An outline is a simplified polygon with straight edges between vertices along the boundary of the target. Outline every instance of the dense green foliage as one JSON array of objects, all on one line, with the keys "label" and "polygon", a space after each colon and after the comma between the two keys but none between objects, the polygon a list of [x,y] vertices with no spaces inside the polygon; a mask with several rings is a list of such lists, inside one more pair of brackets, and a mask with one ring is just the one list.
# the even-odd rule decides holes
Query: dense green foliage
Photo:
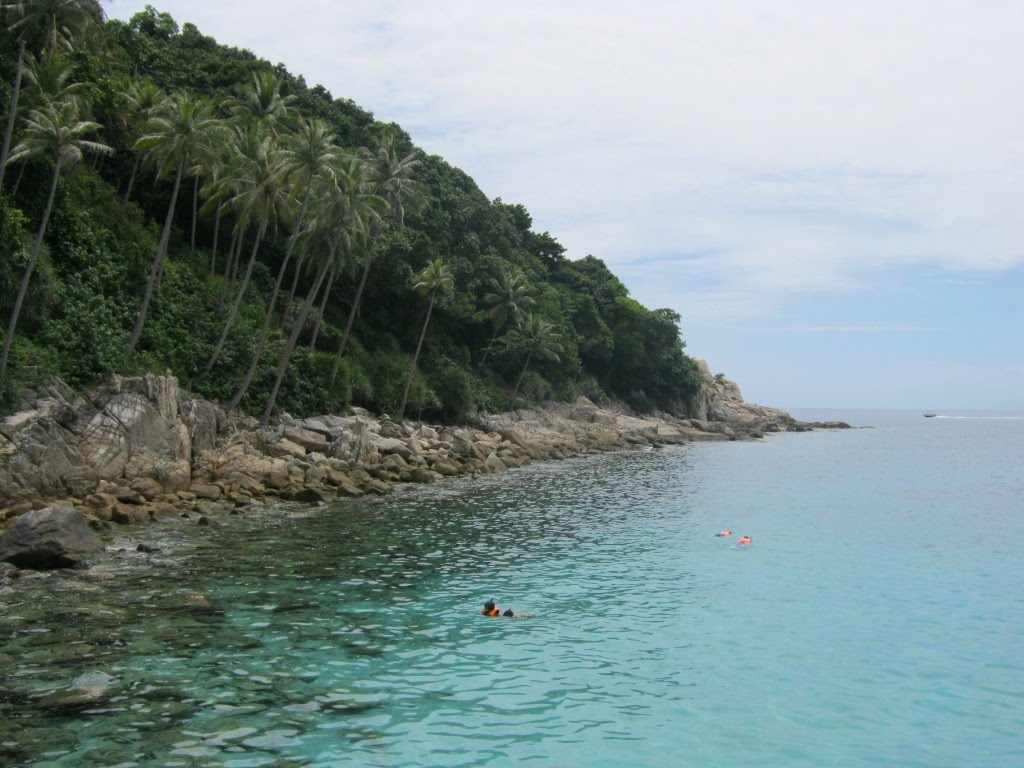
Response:
[{"label": "dense green foliage", "polygon": [[[49,103],[73,103],[77,115],[102,127],[94,138],[115,150],[112,156],[86,154],[77,168],[62,168],[41,250],[16,327],[8,369],[0,377],[0,396],[9,408],[21,387],[52,373],[83,386],[117,373],[172,372],[199,393],[260,414],[275,391],[277,408],[304,415],[358,405],[393,414],[402,404],[406,380],[409,415],[454,420],[510,407],[516,399],[615,397],[640,410],[679,410],[700,384],[695,365],[683,352],[678,314],[642,307],[598,258],[568,260],[554,236],[534,231],[525,207],[488,199],[468,176],[439,157],[421,155],[400,127],[377,122],[371,113],[245,51],[224,46],[150,7],[127,22],[100,20],[96,1],[68,2],[81,13],[52,29],[13,3],[4,3],[0,51],[0,115],[11,106],[20,38],[26,42],[27,75],[19,94],[14,146],[25,141],[24,126]],[[8,166],[0,195],[0,321],[5,332],[55,178],[53,157],[20,155]],[[208,110],[217,123],[185,149],[181,132],[174,139],[170,103],[181,106],[185,93],[196,98],[193,110]],[[321,125],[339,146],[324,153],[325,166],[300,164],[295,136]],[[418,274],[435,261],[443,264],[454,290],[414,291]],[[39,84],[44,60],[67,78],[47,90]],[[267,224],[250,274],[245,268],[263,217]],[[239,263],[232,265],[231,247],[236,232],[242,232]],[[251,166],[265,160],[259,188]],[[326,286],[330,294],[309,296],[315,286]],[[139,312],[151,288],[148,312]],[[239,389],[251,367],[251,384]]]}]

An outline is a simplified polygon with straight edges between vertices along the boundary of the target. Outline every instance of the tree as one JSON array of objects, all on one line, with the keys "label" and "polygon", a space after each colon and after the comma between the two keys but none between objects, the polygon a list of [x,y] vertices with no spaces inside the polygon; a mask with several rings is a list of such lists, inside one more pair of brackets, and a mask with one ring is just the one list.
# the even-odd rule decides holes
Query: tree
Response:
[{"label": "tree", "polygon": [[[426,197],[424,189],[412,176],[420,160],[420,153],[416,149],[404,156],[399,155],[395,135],[392,131],[384,138],[368,166],[368,180],[374,195],[385,202],[400,231],[404,228],[405,210],[421,208]],[[355,317],[359,309],[373,257],[372,242],[365,251],[364,266],[339,348],[336,354],[332,375],[332,383],[336,378]],[[376,222],[371,231],[371,241],[375,238],[380,222]]]},{"label": "tree", "polygon": [[[123,94],[126,108],[121,117],[127,122],[143,127],[147,125],[151,119],[159,115],[164,109],[167,97],[163,90],[148,78],[144,80],[133,82]],[[129,199],[133,188],[137,173],[138,167],[143,156],[142,151],[135,151],[133,164],[124,198],[125,202]]]},{"label": "tree", "polygon": [[284,183],[278,141],[272,136],[266,135],[255,125],[248,130],[254,133],[249,153],[239,156],[226,171],[226,182],[236,191],[229,204],[236,210],[240,224],[243,228],[251,224],[256,227],[256,235],[248,263],[231,309],[215,348],[201,375],[207,375],[217,361],[232,327],[245,294],[259,250],[270,222],[280,216],[287,203],[286,187]]},{"label": "tree", "polygon": [[556,363],[560,361],[560,355],[564,353],[554,325],[533,314],[528,314],[522,326],[509,332],[509,336],[517,336],[527,354],[523,367],[517,379],[510,399],[515,400],[530,363],[534,357],[542,357]]},{"label": "tree", "polygon": [[430,299],[426,316],[408,374],[402,397],[396,415],[397,419],[402,419],[411,387],[416,367],[432,312],[438,294],[451,295],[454,290],[454,278],[451,272],[442,260],[435,260],[427,265],[416,277],[413,287],[416,291],[425,294],[429,294]]},{"label": "tree", "polygon": [[162,111],[150,119],[146,127],[146,133],[136,143],[136,148],[147,151],[154,162],[160,177],[174,176],[174,184],[161,236],[149,273],[138,317],[129,340],[129,348],[134,349],[141,334],[157,278],[161,272],[166,255],[182,176],[204,147],[223,133],[223,126],[216,118],[208,101],[185,93],[177,93],[170,98]]},{"label": "tree", "polygon": [[289,105],[295,100],[292,96],[284,97],[280,94],[284,79],[272,70],[255,73],[248,87],[242,89],[239,95],[228,102],[228,107],[232,116],[246,124],[258,124],[276,136],[279,132],[279,126],[287,120],[289,113]]},{"label": "tree", "polygon": [[20,40],[15,79],[11,101],[0,158],[0,189],[2,189],[15,122],[17,118],[17,111],[22,79],[25,49],[25,40]]},{"label": "tree", "polygon": [[[244,380],[228,405],[228,411],[233,410],[245,395],[258,367],[266,341],[282,282],[305,218],[308,205],[317,180],[323,178],[328,191],[337,178],[336,166],[340,157],[340,151],[335,142],[335,138],[324,122],[315,120],[301,122],[296,133],[285,138],[280,155],[282,174],[289,179],[294,192],[302,191],[302,203],[293,227],[264,318],[257,346]],[[334,226],[341,226],[340,220]]]},{"label": "tree", "polygon": [[48,197],[34,246],[27,266],[24,272],[8,326],[0,362],[0,381],[4,376],[16,326],[33,271],[37,263],[53,204],[58,183],[62,169],[72,167],[81,161],[85,152],[108,154],[113,151],[110,147],[84,138],[102,128],[98,123],[79,120],[78,104],[71,102],[51,104],[40,110],[33,111],[26,122],[23,138],[11,154],[12,161],[42,155],[50,156],[55,163]]},{"label": "tree", "polygon": [[485,363],[490,349],[500,330],[511,320],[517,327],[521,325],[526,310],[532,310],[536,302],[532,295],[532,289],[526,277],[520,269],[501,269],[497,277],[490,280],[490,290],[483,297],[484,304],[488,306],[488,312],[494,328],[494,332],[481,360],[481,366]]},{"label": "tree", "polygon": [[10,26],[11,31],[19,31],[24,35],[34,29],[44,28],[44,48],[50,51],[73,49],[72,42],[81,35],[90,27],[102,23],[104,16],[99,0],[22,0],[2,3],[2,8],[6,11],[12,11],[19,17]]}]

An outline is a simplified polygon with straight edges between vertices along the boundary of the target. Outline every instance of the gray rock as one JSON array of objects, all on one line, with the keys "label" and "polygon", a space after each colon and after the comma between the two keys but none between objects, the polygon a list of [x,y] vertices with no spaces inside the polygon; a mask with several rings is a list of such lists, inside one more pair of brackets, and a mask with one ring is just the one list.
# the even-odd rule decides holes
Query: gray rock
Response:
[{"label": "gray rock", "polygon": [[97,553],[104,549],[103,543],[90,529],[80,514],[73,509],[45,508],[22,515],[0,535],[0,560],[11,563],[19,567],[41,570],[75,566],[80,563],[89,555]]}]

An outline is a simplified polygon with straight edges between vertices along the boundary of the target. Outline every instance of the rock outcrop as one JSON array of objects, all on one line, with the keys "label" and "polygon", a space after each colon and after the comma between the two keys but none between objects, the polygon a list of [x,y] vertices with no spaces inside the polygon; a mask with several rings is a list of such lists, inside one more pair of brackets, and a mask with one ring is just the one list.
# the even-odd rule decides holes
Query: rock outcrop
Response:
[{"label": "rock outcrop", "polygon": [[82,516],[75,509],[61,508],[43,508],[21,516],[10,526],[0,534],[0,560],[22,568],[42,570],[76,566],[90,555],[103,551],[104,545],[100,538],[90,530]]},{"label": "rock outcrop", "polygon": [[[55,381],[32,406],[0,422],[0,525],[13,542],[40,523],[39,510],[59,499],[61,519],[77,518],[79,535],[87,523],[95,528],[183,519],[202,525],[216,524],[216,514],[239,514],[255,499],[270,497],[317,505],[333,498],[388,494],[395,483],[433,483],[443,478],[504,472],[538,460],[563,459],[597,452],[703,441],[759,438],[766,432],[801,431],[811,428],[780,411],[745,403],[735,383],[713,379],[705,363],[699,361],[706,380],[688,418],[664,414],[638,416],[619,404],[601,408],[585,398],[506,413],[478,415],[479,428],[434,426],[375,419],[357,408],[347,416],[327,415],[297,420],[284,413],[273,427],[261,428],[253,418],[227,414],[217,405],[188,397],[171,376],[119,377],[84,398]],[[73,564],[96,543],[84,536],[81,543],[68,545],[47,555],[7,557],[11,563],[50,563],[39,568]]]}]

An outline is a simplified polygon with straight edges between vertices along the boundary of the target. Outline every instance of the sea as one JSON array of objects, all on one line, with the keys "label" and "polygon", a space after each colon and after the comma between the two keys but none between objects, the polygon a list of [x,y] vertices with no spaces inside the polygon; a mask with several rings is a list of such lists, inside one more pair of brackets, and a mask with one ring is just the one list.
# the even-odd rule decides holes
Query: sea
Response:
[{"label": "sea", "polygon": [[[0,578],[0,765],[48,768],[219,768],[371,766],[459,766],[770,768],[1013,768],[1024,765],[1024,414],[796,410],[799,419],[848,421],[855,429],[776,434],[754,442],[702,443],[536,464],[507,474],[401,489],[389,497],[319,506],[268,503],[200,526],[182,521],[119,533],[89,572]],[[491,598],[514,618],[486,618],[479,610]],[[159,551],[139,552],[140,539]]]}]

